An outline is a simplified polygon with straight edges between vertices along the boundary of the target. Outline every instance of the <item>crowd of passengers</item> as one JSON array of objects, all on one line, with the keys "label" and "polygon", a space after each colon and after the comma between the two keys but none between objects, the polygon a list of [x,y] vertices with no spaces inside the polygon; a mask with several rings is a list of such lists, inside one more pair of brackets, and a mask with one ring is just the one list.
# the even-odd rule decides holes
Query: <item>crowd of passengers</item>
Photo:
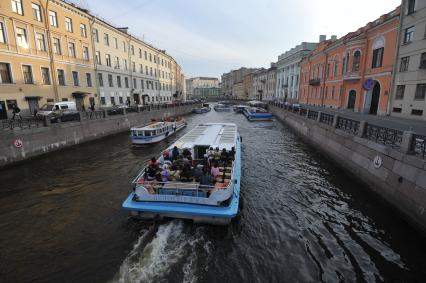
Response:
[{"label": "crowd of passengers", "polygon": [[[214,149],[211,147],[207,149],[202,160],[193,160],[192,155],[189,149],[180,150],[175,146],[171,151],[167,150],[163,152],[161,156],[158,160],[154,157],[149,161],[148,167],[145,170],[144,181],[166,183],[170,181],[190,182],[191,181],[200,183],[200,185],[209,186],[213,186],[218,183],[225,183],[230,172],[230,168],[227,170],[228,167],[232,167],[232,163],[235,158],[235,150],[233,146],[228,152],[224,147],[221,151],[218,146]],[[221,173],[220,167],[223,168]]]}]

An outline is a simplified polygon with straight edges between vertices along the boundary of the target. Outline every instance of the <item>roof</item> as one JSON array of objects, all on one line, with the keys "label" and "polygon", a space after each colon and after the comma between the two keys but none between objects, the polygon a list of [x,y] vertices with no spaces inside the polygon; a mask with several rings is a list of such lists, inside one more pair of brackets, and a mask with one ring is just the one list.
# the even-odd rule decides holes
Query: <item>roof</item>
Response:
[{"label": "roof", "polygon": [[214,148],[219,147],[219,149],[231,150],[232,147],[235,147],[237,134],[237,125],[230,123],[205,123],[197,126],[185,135],[174,144],[171,147],[177,146],[179,148],[192,148],[196,145],[210,146]]}]

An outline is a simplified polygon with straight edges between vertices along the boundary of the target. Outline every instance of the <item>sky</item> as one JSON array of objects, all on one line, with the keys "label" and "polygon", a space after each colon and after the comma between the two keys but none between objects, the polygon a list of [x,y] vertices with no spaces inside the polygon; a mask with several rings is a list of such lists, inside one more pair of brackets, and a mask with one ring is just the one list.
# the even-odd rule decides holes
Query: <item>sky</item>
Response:
[{"label": "sky", "polygon": [[303,41],[317,42],[320,34],[326,34],[328,39],[332,35],[342,36],[363,26],[399,6],[402,0],[257,0],[92,0],[72,0],[77,4],[88,9],[93,13],[105,19],[118,27],[129,27],[129,32],[172,55],[182,67],[186,77],[207,76],[220,77],[222,73],[241,67],[268,67],[271,62],[276,62],[279,55]]}]

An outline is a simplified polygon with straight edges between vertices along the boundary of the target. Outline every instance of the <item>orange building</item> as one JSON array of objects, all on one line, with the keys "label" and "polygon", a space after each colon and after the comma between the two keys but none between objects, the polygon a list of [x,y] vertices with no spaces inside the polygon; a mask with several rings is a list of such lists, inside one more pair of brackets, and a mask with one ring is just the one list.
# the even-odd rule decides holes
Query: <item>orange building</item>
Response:
[{"label": "orange building", "polygon": [[352,109],[356,112],[384,115],[387,113],[392,77],[392,72],[395,59],[399,21],[399,6],[398,8],[361,28],[354,32],[350,33],[339,39],[333,36],[327,41],[324,36],[320,36],[320,42],[315,50],[301,62],[301,78],[299,103],[343,109]]}]

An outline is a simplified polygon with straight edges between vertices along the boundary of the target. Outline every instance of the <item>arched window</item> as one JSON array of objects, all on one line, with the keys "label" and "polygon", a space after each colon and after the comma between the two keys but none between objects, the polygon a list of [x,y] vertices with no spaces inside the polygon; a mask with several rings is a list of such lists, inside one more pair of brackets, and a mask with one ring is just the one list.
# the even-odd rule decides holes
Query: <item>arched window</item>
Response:
[{"label": "arched window", "polygon": [[353,56],[352,71],[355,72],[359,71],[360,65],[361,52],[358,50],[356,51],[355,51]]}]

